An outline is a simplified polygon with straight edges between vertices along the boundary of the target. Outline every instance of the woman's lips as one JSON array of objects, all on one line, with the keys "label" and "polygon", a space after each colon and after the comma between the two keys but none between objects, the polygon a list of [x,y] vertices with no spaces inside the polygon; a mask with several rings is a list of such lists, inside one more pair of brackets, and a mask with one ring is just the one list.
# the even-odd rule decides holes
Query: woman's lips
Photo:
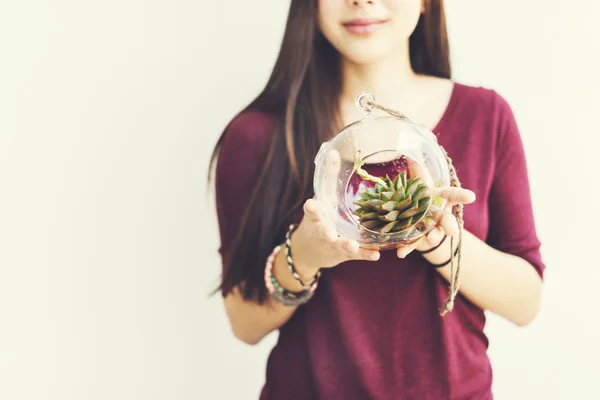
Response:
[{"label": "woman's lips", "polygon": [[356,19],[350,21],[344,22],[343,25],[350,33],[357,34],[370,34],[374,32],[384,25],[386,22],[385,20],[377,19]]}]

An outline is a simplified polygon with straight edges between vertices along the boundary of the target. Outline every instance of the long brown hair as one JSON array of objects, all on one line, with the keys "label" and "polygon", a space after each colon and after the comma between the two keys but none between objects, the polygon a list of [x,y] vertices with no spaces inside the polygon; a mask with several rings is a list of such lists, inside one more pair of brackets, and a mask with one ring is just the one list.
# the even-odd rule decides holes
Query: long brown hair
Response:
[{"label": "long brown hair", "polygon": [[[284,228],[295,210],[308,198],[312,196],[313,161],[320,145],[334,133],[337,126],[338,102],[341,89],[340,55],[321,33],[318,24],[318,0],[292,0],[280,51],[271,75],[264,89],[253,102],[242,111],[255,110],[269,113],[277,117],[278,123],[263,170],[245,211],[235,239],[225,253],[223,273],[219,288],[224,296],[239,286],[245,299],[263,303],[267,295],[263,279],[265,262],[274,245],[281,241]],[[446,78],[450,78],[449,48],[447,37],[443,0],[424,0],[425,9],[409,41],[411,65],[416,73]],[[209,171],[210,176],[227,131],[227,127],[219,139],[212,154]]]}]

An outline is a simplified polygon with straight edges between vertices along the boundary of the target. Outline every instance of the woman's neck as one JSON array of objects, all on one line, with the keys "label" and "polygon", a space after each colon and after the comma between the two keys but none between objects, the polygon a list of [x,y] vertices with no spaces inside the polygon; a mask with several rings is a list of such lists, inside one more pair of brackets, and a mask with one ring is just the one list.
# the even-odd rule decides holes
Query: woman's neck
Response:
[{"label": "woman's neck", "polygon": [[345,60],[342,63],[342,69],[343,83],[341,97],[341,103],[342,111],[349,105],[354,103],[354,99],[357,94],[363,91],[368,91],[374,94],[378,102],[384,104],[402,104],[405,98],[409,98],[411,90],[418,79],[418,75],[412,69],[408,52],[408,48],[406,51],[394,54],[370,64],[355,64]]},{"label": "woman's neck", "polygon": [[398,52],[393,56],[368,65],[359,65],[344,61],[342,65],[343,82],[339,105],[340,128],[363,117],[364,113],[356,108],[354,101],[356,96],[363,91],[371,92],[376,97],[376,102],[396,110],[431,129],[436,127],[448,106],[453,90],[453,82],[448,79],[443,79],[415,73],[410,64],[410,58],[407,52]]}]

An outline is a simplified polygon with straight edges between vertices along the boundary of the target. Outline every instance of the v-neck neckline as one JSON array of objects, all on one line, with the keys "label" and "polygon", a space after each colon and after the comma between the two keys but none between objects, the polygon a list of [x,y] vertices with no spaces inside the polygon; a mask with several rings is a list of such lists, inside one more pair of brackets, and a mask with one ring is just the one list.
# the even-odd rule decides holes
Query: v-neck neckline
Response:
[{"label": "v-neck neckline", "polygon": [[457,93],[460,88],[460,84],[453,81],[452,84],[452,88],[449,100],[440,118],[432,130],[433,134],[438,134],[446,122],[451,116],[456,106],[458,94]]}]

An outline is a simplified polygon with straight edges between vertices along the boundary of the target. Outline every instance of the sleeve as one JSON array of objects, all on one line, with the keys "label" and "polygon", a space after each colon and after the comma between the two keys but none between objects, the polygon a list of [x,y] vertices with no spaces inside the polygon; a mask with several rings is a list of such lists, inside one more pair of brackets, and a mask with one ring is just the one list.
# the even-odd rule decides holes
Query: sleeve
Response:
[{"label": "sleeve", "polygon": [[226,253],[235,238],[241,224],[247,202],[243,200],[250,198],[262,172],[273,132],[275,128],[275,119],[268,114],[251,111],[237,116],[229,125],[226,131],[218,157],[215,172],[215,189],[217,216],[221,240],[219,252],[222,256]]},{"label": "sleeve", "polygon": [[489,199],[489,205],[490,227],[487,241],[489,245],[499,250],[522,258],[530,263],[542,278],[545,267],[540,250],[541,243],[537,236],[531,199],[528,171],[523,142],[513,113],[508,103],[499,95],[495,93],[498,127],[498,132],[495,156],[495,171]]}]

